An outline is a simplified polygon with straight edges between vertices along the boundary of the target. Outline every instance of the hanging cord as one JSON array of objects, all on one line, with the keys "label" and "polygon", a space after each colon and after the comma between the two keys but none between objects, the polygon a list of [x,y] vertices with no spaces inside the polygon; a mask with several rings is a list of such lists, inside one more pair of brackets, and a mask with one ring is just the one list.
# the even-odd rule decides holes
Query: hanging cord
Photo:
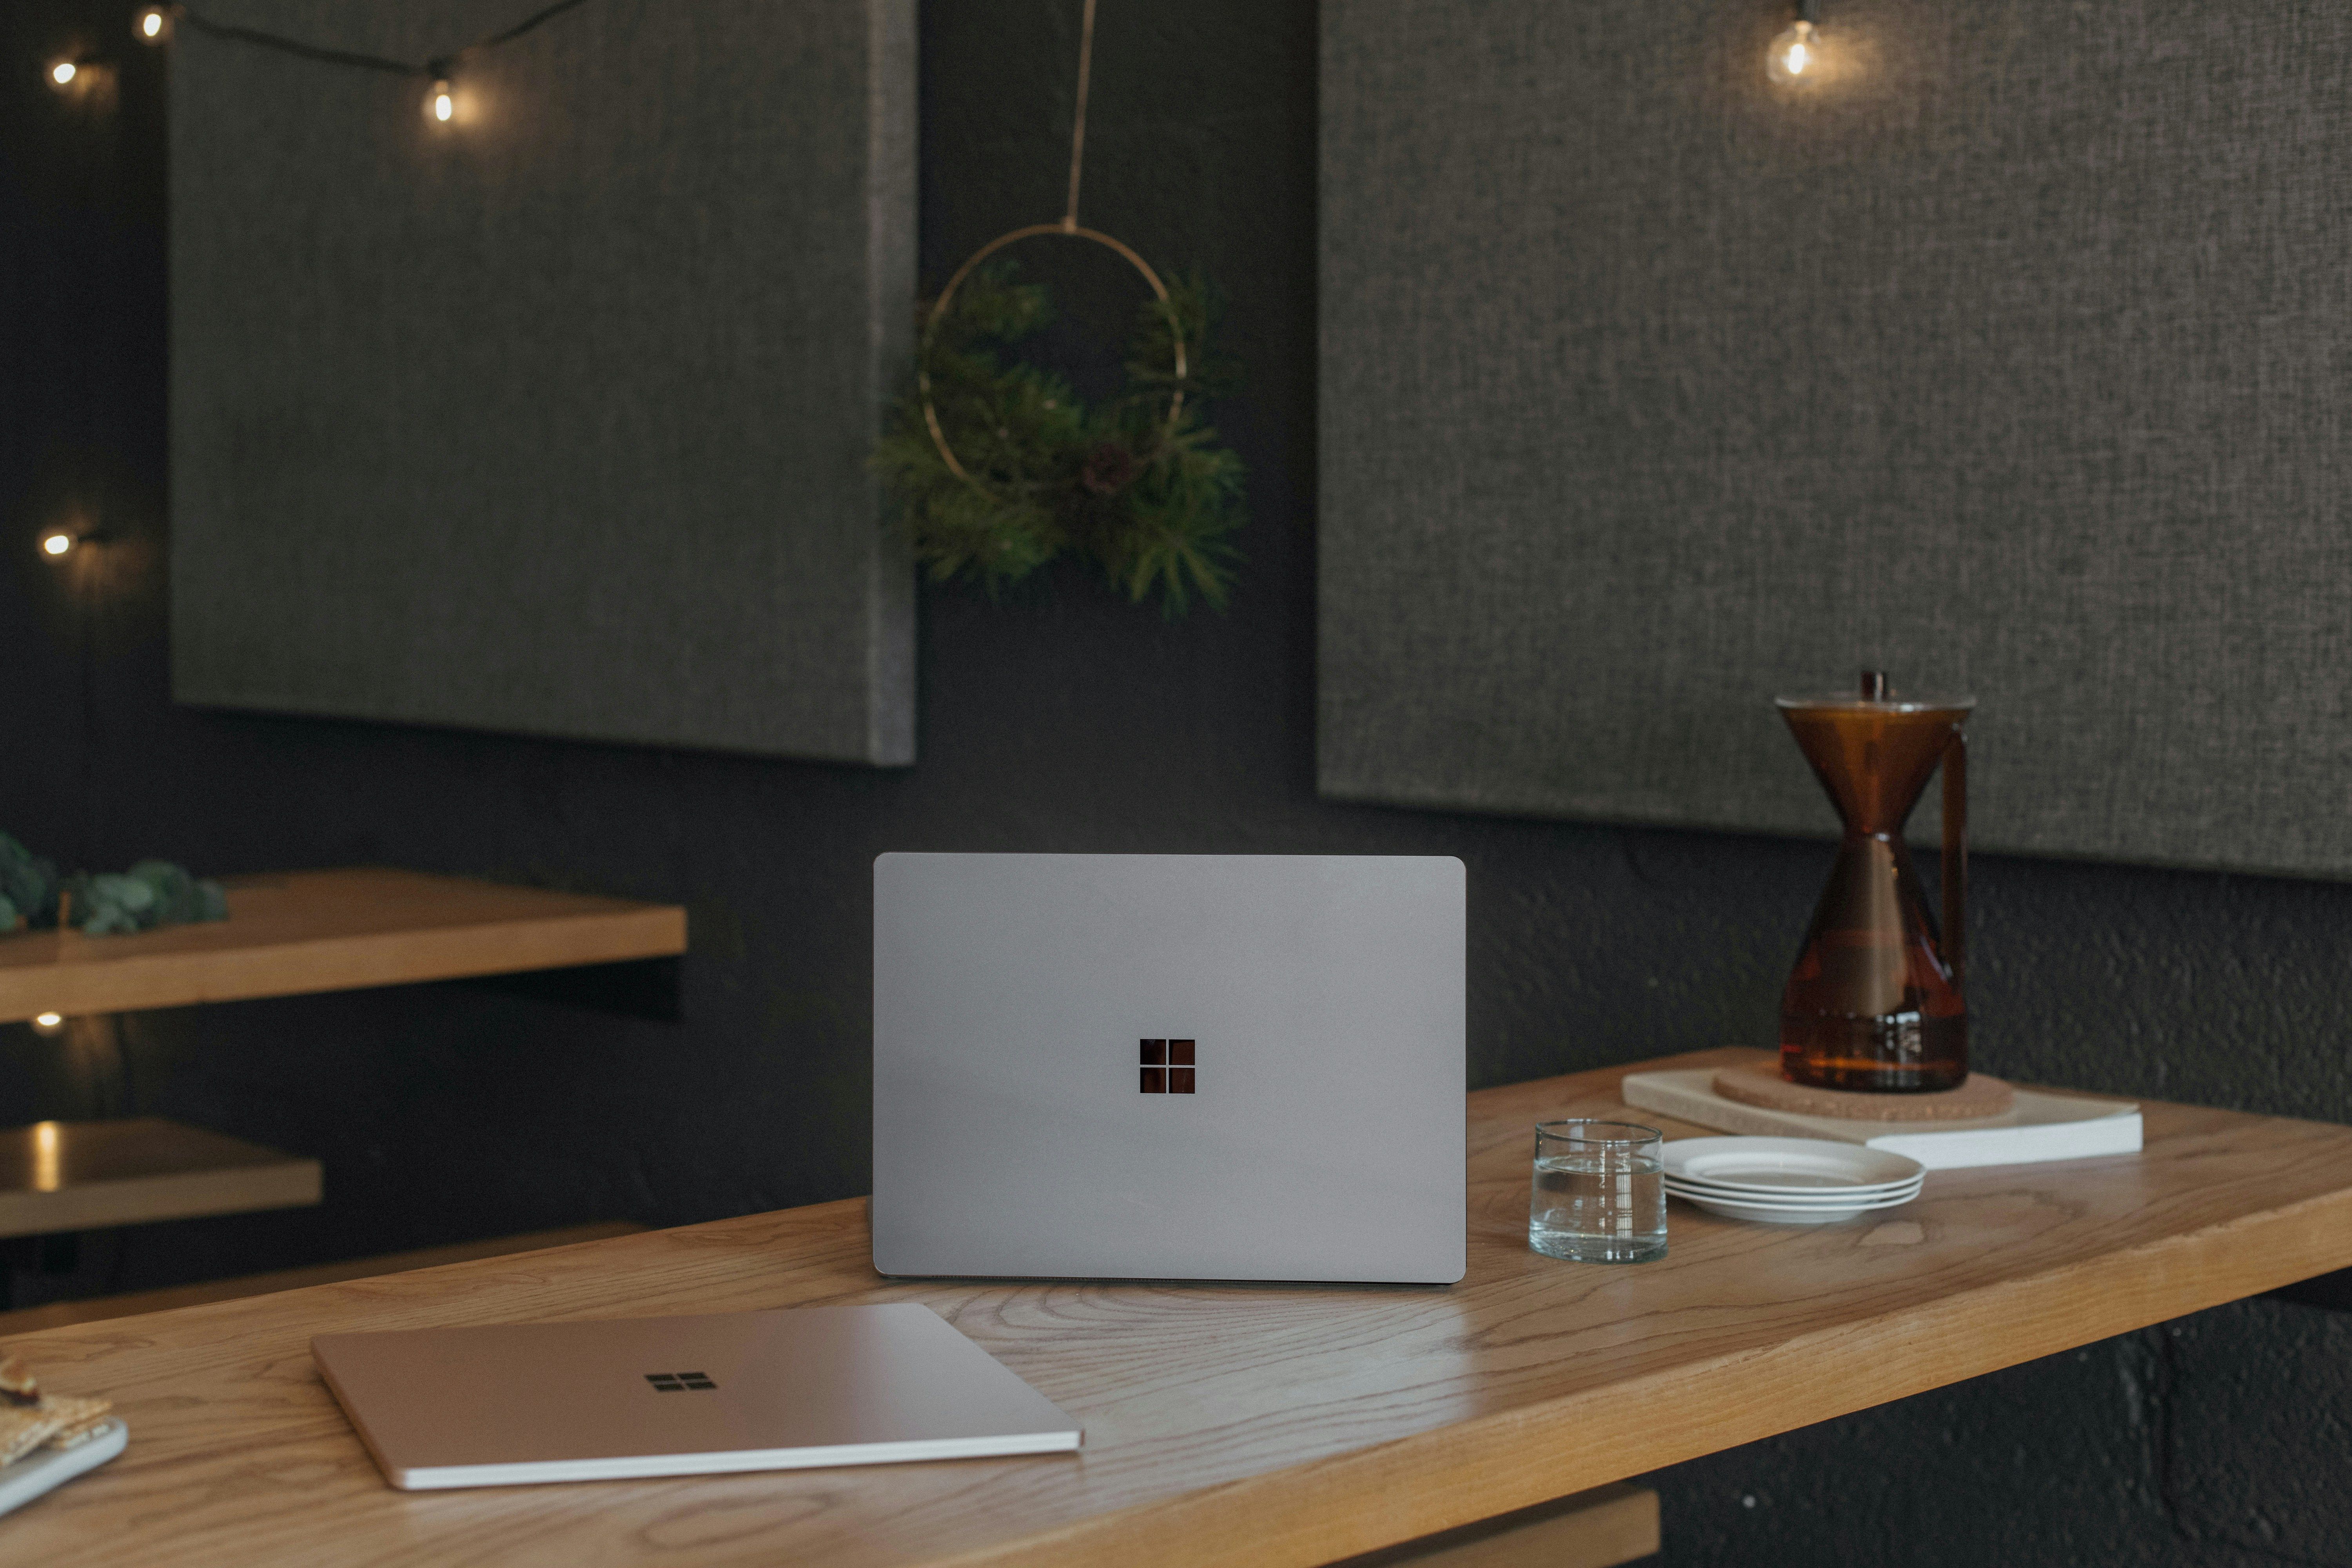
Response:
[{"label": "hanging cord", "polygon": [[551,19],[583,4],[587,0],[556,0],[515,25],[476,40],[453,52],[420,62],[320,46],[300,39],[241,26],[213,21],[184,4],[172,7],[173,16],[208,37],[253,46],[311,60],[418,78],[441,79],[463,59],[513,41]]},{"label": "hanging cord", "polygon": [[1066,233],[1076,233],[1085,134],[1090,81],[1090,67],[1097,0],[1084,0],[1066,207],[1061,228]]},{"label": "hanging cord", "polygon": [[[963,279],[988,258],[1010,244],[1038,236],[1057,234],[1083,238],[1112,250],[1137,269],[1162,308],[1170,306],[1171,291],[1145,259],[1129,246],[1108,234],[1078,226],[1077,216],[1090,73],[1096,0],[1084,0],[1067,203],[1062,220],[1018,227],[986,243],[956,268],[927,313],[917,350],[917,388],[926,426],[944,466],[958,478],[988,494],[988,487],[966,469],[953,450],[936,409],[928,357],[938,329]],[[1179,321],[1172,312],[1167,318],[1171,332],[1175,384],[1171,392],[1164,429],[1171,436],[1177,430],[1186,395],[1189,356]]]}]

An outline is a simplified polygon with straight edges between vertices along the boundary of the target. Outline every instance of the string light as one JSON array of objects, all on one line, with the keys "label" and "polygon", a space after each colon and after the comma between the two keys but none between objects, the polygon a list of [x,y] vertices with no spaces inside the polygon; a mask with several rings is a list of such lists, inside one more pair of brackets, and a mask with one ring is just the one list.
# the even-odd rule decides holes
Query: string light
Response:
[{"label": "string light", "polygon": [[[515,40],[551,19],[583,4],[587,0],[554,0],[509,27],[479,38],[450,53],[420,62],[313,44],[299,38],[235,24],[215,22],[185,4],[152,5],[140,9],[133,17],[134,37],[154,45],[168,39],[177,24],[183,24],[209,37],[264,48],[314,61],[421,79],[431,84],[423,104],[427,120],[440,125],[458,121],[462,107],[452,85],[458,66],[471,58]],[[77,62],[59,62],[56,79],[60,88],[72,79]]]},{"label": "string light", "polygon": [[1815,0],[1800,0],[1796,21],[1774,37],[1767,51],[1768,76],[1777,84],[1790,85],[1806,83],[1820,79],[1823,58],[1815,18]]},{"label": "string light", "polygon": [[80,62],[71,59],[63,59],[53,64],[47,74],[53,85],[61,90],[70,86],[82,70]]},{"label": "string light", "polygon": [[60,562],[86,547],[107,542],[112,536],[102,527],[81,525],[49,529],[39,537],[37,549],[44,556],[54,562]]}]

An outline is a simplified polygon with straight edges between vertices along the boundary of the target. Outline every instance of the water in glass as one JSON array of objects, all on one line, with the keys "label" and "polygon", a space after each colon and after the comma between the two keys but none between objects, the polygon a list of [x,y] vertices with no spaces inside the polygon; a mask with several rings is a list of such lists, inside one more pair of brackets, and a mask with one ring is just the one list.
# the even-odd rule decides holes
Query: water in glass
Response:
[{"label": "water in glass", "polygon": [[1546,1256],[1587,1262],[1639,1262],[1664,1256],[1666,1248],[1664,1191],[1662,1172],[1662,1135],[1655,1130],[1624,1123],[1560,1122],[1538,1126],[1529,1225],[1530,1247]]}]

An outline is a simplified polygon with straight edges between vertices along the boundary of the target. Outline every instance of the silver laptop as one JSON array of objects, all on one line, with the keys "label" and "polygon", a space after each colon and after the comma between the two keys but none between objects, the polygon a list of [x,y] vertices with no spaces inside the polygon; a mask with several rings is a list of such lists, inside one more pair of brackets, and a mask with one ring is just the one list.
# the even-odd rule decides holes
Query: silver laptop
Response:
[{"label": "silver laptop", "polygon": [[875,863],[873,1258],[887,1275],[1453,1283],[1465,1272],[1465,869],[1454,858],[884,854]]},{"label": "silver laptop", "polygon": [[1078,1447],[1078,1425],[924,1305],[896,1303],[620,1320],[318,1335],[310,1342],[315,1363],[390,1483],[405,1489],[709,1473],[1047,1452]]}]

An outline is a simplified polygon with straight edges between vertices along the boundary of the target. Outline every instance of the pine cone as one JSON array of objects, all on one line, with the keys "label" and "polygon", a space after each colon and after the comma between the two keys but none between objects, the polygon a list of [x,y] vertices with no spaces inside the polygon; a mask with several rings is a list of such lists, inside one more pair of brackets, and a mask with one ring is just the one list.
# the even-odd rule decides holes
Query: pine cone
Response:
[{"label": "pine cone", "polygon": [[1081,470],[1080,479],[1087,489],[1098,496],[1110,496],[1133,481],[1140,468],[1133,454],[1123,445],[1116,441],[1105,441],[1090,454]]}]

